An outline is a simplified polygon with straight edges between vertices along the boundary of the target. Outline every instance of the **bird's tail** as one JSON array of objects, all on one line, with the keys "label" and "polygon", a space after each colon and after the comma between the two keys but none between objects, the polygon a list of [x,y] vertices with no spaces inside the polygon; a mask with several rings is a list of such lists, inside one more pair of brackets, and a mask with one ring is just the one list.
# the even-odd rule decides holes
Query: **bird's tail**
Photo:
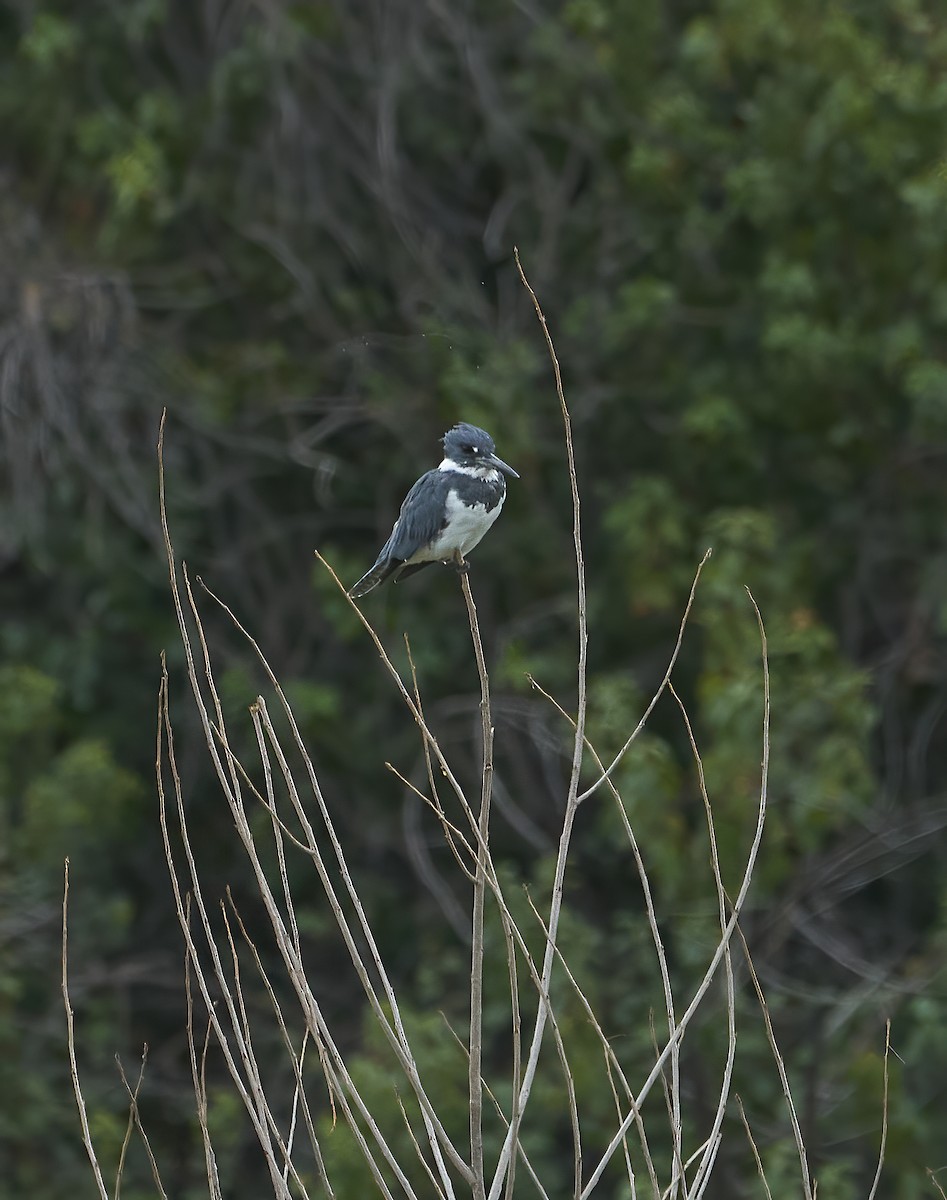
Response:
[{"label": "bird's tail", "polygon": [[377,562],[348,592],[350,598],[355,599],[367,594],[391,575],[401,564],[399,560],[384,559]]}]

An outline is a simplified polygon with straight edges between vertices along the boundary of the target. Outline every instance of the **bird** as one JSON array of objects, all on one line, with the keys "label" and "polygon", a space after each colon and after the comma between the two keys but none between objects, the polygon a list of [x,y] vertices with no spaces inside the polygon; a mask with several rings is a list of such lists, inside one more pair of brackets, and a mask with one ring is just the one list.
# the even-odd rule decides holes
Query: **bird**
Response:
[{"label": "bird", "polygon": [[460,570],[467,570],[466,555],[477,546],[499,516],[506,496],[506,475],[519,478],[516,471],[496,455],[494,440],[485,430],[462,421],[443,435],[444,457],[438,466],[422,475],[409,490],[388,538],[371,569],[348,591],[352,599],[362,597],[390,577],[396,582],[433,563],[452,563]]}]

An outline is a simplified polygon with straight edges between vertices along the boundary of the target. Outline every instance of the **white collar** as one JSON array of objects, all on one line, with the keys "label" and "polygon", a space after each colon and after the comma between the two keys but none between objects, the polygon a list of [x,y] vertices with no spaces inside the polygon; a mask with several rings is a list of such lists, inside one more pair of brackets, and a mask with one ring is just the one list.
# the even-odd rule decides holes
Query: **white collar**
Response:
[{"label": "white collar", "polygon": [[455,472],[486,481],[495,481],[500,478],[497,468],[486,466],[465,466],[445,457],[439,465],[437,469],[444,472]]}]

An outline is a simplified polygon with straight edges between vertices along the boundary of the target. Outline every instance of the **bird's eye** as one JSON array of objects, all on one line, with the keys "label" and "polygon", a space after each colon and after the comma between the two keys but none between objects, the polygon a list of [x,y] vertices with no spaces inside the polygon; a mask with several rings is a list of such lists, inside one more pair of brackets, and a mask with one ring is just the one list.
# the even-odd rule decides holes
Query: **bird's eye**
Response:
[{"label": "bird's eye", "polygon": [[469,445],[464,447],[465,452],[471,454],[478,454],[478,448],[473,445]]}]

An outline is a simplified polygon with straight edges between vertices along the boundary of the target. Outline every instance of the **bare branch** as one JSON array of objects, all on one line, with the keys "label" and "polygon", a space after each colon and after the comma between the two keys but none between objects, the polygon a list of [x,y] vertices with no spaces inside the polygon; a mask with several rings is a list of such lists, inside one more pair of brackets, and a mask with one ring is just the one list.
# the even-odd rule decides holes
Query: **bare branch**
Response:
[{"label": "bare branch", "polygon": [[[709,1183],[713,1166],[720,1143],[721,1131],[731,1082],[737,1042],[734,982],[729,941],[725,949],[724,957],[727,1003],[728,1053],[708,1148],[701,1162],[691,1188],[687,1192],[687,1197],[699,1200]],[[711,865],[717,895],[719,925],[723,935],[727,922],[727,899],[721,875],[713,815],[701,757],[686,708],[669,680],[668,687],[680,710],[697,770],[700,791],[704,806],[708,832]]]},{"label": "bare branch", "polygon": [[[541,979],[541,995],[548,996],[553,967],[568,853],[579,800],[578,789],[582,763],[587,705],[587,648],[588,640],[585,572],[581,536],[581,513],[570,416],[564,395],[559,364],[543,311],[524,273],[517,249],[514,253],[520,277],[531,298],[543,331],[553,368],[557,395],[561,409],[573,506],[573,532],[577,579],[578,656],[577,681],[577,710],[571,772],[555,869]],[[517,1101],[521,1113],[526,1107],[535,1077],[549,1006],[540,1002]],[[503,1144],[489,1194],[489,1200],[498,1200],[512,1156],[513,1127],[512,1123]]]},{"label": "bare branch", "polygon": [[165,1190],[161,1181],[159,1169],[148,1137],[142,1124],[138,1104],[138,1096],[142,1085],[147,1058],[148,1048],[147,1043],[143,1048],[139,1074],[133,1091],[129,1085],[120,1057],[116,1054],[115,1058],[122,1081],[129,1096],[129,1118],[120,1158],[120,1164],[117,1172],[115,1194],[116,1200],[118,1200],[122,1168],[132,1128],[137,1128],[146,1150],[154,1181],[163,1200],[168,1200]]},{"label": "bare branch", "polygon": [[814,1200],[814,1193],[807,1161],[806,1151],[784,1060],[778,1046],[766,999],[742,929],[738,923],[737,932],[743,947],[744,955],[763,1015],[767,1036],[780,1079],[794,1137],[801,1168],[804,1192],[807,1200]]},{"label": "bare branch", "polygon": [[767,1200],[772,1200],[772,1196],[765,1173],[759,1151],[753,1136],[744,1108],[742,1100],[738,1093],[734,1095],[739,1111],[762,1183],[766,1192]]},{"label": "bare branch", "polygon": [[885,1157],[888,1128],[889,1106],[889,1061],[891,1022],[889,1018],[886,1022],[883,1085],[882,1127],[877,1168],[867,1200],[873,1200],[877,1193]]},{"label": "bare branch", "polygon": [[942,1187],[936,1178],[935,1171],[930,1168],[927,1168],[927,1174],[932,1184],[937,1190],[941,1200],[947,1200],[947,1194]]},{"label": "bare branch", "polygon": [[678,637],[663,679],[638,723],[609,766],[597,780],[578,797],[578,803],[583,802],[590,797],[613,772],[623,758],[627,751],[641,733],[650,715],[661,696],[670,679],[680,651],[686,626],[694,600],[701,572],[712,554],[712,548],[708,548],[698,566],[678,632]]},{"label": "bare branch", "polygon": [[[186,1027],[193,1086],[197,1108],[198,1123],[201,1133],[205,1156],[205,1164],[211,1200],[220,1200],[222,1196],[214,1151],[208,1123],[208,1112],[204,1065],[210,1030],[209,1021],[205,1034],[204,1045],[200,1069],[197,1062],[193,1023],[194,1010],[191,986],[191,962],[189,949],[185,953],[185,987],[187,1011],[187,1020]],[[190,898],[188,898],[186,920],[190,920]]]},{"label": "bare branch", "polygon": [[460,573],[461,585],[467,608],[472,641],[481,689],[482,752],[481,799],[478,823],[479,840],[473,898],[471,949],[469,1058],[468,1070],[470,1145],[474,1200],[485,1200],[482,1112],[482,1086],[484,907],[486,887],[486,863],[493,778],[493,730],[490,701],[490,687],[475,604],[466,567]]},{"label": "bare branch", "polygon": [[75,1049],[74,1017],[68,989],[68,903],[69,881],[69,857],[64,860],[64,885],[62,911],[62,967],[61,986],[66,1017],[68,1048],[71,1076],[82,1129],[84,1143],[102,1200],[109,1200],[107,1192],[90,1133],[85,1102],[79,1080]]}]

